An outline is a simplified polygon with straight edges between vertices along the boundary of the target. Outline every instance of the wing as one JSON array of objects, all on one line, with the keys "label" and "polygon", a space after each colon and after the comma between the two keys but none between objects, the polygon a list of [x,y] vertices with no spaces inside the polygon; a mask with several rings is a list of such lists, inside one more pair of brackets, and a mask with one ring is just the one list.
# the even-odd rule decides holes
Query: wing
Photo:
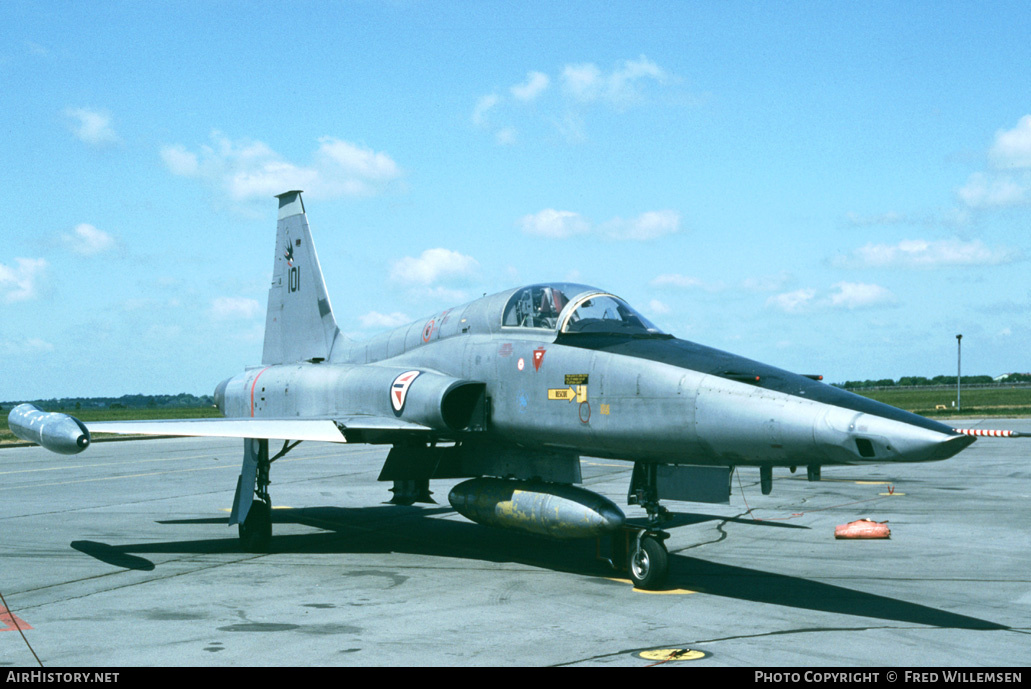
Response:
[{"label": "wing", "polygon": [[429,427],[399,420],[367,415],[358,415],[337,418],[311,419],[296,418],[282,419],[248,418],[192,419],[126,421],[83,422],[91,433],[101,433],[206,437],[224,437],[318,441],[344,443],[351,442],[375,442],[379,439],[393,438],[402,435],[425,433],[431,431]]},{"label": "wing", "polygon": [[394,418],[371,415],[354,415],[329,418],[252,418],[176,419],[125,421],[84,421],[58,412],[46,413],[30,404],[22,404],[10,412],[8,422],[13,433],[21,439],[39,444],[52,451],[64,454],[76,454],[90,445],[92,433],[168,436],[250,438],[255,439],[308,440],[343,443],[352,442],[381,443],[431,433],[432,428]]}]

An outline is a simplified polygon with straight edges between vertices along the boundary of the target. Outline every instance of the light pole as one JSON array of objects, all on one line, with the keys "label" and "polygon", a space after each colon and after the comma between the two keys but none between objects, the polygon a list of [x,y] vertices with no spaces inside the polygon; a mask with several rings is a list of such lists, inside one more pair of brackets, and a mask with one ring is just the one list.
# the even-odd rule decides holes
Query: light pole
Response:
[{"label": "light pole", "polygon": [[956,334],[957,344],[957,411],[961,411],[961,346],[962,334]]}]

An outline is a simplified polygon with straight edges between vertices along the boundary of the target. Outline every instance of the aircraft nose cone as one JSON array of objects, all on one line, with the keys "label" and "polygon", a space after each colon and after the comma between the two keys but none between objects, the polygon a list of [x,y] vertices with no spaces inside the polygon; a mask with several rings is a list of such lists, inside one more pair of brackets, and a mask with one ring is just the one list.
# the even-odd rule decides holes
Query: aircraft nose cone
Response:
[{"label": "aircraft nose cone", "polygon": [[953,456],[968,446],[976,439],[972,436],[955,434],[945,426],[938,430],[924,422],[919,425],[866,413],[857,413],[838,409],[824,417],[824,424],[818,424],[817,436],[822,438],[833,452],[839,452],[848,457],[846,463],[917,462],[944,460]]},{"label": "aircraft nose cone", "polygon": [[947,459],[955,455],[973,443],[977,439],[973,436],[961,435],[955,436],[947,436],[936,444],[933,449],[932,454],[929,458],[930,461],[942,460]]},{"label": "aircraft nose cone", "polygon": [[[878,420],[878,422],[865,424],[876,434],[883,438],[885,446],[889,451],[893,451],[896,456],[889,458],[895,461],[910,462],[938,461],[950,458],[967,447],[976,439],[971,436],[957,435],[933,430],[898,421],[886,420]],[[861,446],[862,442],[860,434],[857,438],[857,444]]]}]

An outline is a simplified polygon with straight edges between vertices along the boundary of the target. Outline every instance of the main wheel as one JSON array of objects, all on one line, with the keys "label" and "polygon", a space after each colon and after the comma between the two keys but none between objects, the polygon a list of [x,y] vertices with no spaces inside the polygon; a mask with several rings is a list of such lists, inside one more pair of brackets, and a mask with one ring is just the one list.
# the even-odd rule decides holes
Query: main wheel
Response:
[{"label": "main wheel", "polygon": [[246,518],[243,523],[239,524],[239,535],[242,549],[247,552],[260,553],[268,552],[272,533],[271,510],[269,503],[256,500],[252,504]]},{"label": "main wheel", "polygon": [[663,542],[651,536],[643,536],[640,540],[637,548],[631,555],[629,561],[629,573],[635,587],[648,590],[657,589],[665,580],[668,573],[668,552]]}]

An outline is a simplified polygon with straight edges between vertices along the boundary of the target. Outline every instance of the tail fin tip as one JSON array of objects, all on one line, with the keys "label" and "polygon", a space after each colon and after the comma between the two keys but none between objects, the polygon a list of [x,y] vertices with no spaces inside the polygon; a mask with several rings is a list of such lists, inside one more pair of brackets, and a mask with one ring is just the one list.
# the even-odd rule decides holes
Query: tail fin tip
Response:
[{"label": "tail fin tip", "polygon": [[279,200],[279,210],[278,219],[282,219],[295,215],[304,214],[305,212],[302,196],[302,190],[291,190],[274,196]]}]

